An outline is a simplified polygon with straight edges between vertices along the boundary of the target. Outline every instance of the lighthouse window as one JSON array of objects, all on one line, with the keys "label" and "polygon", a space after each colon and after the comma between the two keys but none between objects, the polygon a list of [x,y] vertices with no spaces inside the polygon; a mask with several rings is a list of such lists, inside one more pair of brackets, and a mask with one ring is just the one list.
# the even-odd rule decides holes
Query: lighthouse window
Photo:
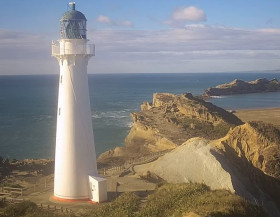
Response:
[{"label": "lighthouse window", "polygon": [[59,108],[58,114],[59,116],[61,112],[61,108]]},{"label": "lighthouse window", "polygon": [[62,83],[62,74],[60,77],[60,83]]},{"label": "lighthouse window", "polygon": [[61,38],[74,39],[85,39],[86,37],[86,20],[62,20],[61,23]]}]

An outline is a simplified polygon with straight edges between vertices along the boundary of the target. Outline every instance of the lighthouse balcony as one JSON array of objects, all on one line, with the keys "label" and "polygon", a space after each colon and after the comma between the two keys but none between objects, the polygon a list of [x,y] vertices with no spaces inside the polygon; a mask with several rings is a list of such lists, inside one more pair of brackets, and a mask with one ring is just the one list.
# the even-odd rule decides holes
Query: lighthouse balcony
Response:
[{"label": "lighthouse balcony", "polygon": [[52,56],[56,57],[66,55],[82,55],[95,56],[95,46],[94,44],[80,43],[78,42],[80,41],[73,41],[70,43],[62,43],[58,41],[58,42],[53,41],[52,44]]}]

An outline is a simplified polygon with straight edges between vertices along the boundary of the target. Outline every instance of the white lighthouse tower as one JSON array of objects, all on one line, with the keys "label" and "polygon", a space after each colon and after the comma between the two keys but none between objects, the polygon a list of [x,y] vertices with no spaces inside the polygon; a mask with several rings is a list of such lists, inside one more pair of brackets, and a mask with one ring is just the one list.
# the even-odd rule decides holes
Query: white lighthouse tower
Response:
[{"label": "white lighthouse tower", "polygon": [[90,200],[100,202],[107,200],[106,180],[98,176],[95,149],[92,126],[87,73],[87,65],[89,60],[94,54],[94,46],[89,44],[86,35],[86,19],[83,13],[75,10],[75,2],[69,3],[71,10],[65,12],[60,20],[60,40],[52,43],[52,56],[56,57],[59,63],[60,69],[57,119],[56,143],[55,160],[54,193],[54,198],[60,200]]}]

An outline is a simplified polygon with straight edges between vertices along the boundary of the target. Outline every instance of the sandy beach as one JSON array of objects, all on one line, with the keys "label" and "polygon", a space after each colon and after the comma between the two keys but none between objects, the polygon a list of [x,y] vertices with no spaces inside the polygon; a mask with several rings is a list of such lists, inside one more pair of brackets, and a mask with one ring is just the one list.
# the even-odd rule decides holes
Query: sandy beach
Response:
[{"label": "sandy beach", "polygon": [[243,121],[245,122],[252,121],[261,121],[273,124],[277,126],[280,126],[280,108],[269,108],[265,109],[259,109],[241,110],[237,110],[234,114],[238,117]]}]

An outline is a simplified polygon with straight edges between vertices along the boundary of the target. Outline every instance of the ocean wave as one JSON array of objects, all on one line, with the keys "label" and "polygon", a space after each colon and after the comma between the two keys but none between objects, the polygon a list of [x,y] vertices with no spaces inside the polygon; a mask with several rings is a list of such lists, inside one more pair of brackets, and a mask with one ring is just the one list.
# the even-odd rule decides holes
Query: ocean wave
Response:
[{"label": "ocean wave", "polygon": [[122,119],[129,118],[130,116],[131,111],[126,109],[125,110],[117,111],[100,112],[95,112],[91,114],[91,118],[94,119],[108,118],[117,119]]},{"label": "ocean wave", "polygon": [[133,122],[131,121],[129,122],[128,123],[127,121],[126,126],[130,128],[133,126]]},{"label": "ocean wave", "polygon": [[226,96],[211,96],[211,98],[219,98],[217,99],[222,98],[226,98]]},{"label": "ocean wave", "polygon": [[33,116],[33,119],[37,121],[42,121],[47,119],[51,119],[54,117],[51,115],[39,115],[37,116]]}]

